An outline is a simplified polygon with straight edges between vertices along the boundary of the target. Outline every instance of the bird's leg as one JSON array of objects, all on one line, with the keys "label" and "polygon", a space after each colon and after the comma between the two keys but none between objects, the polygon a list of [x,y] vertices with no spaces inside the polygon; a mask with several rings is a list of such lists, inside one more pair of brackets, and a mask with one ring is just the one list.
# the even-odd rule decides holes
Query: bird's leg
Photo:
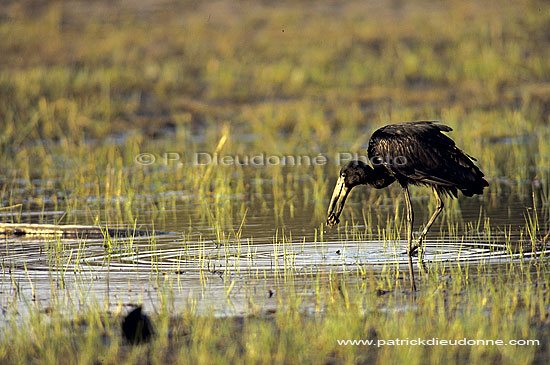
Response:
[{"label": "bird's leg", "polygon": [[430,228],[437,218],[443,209],[444,208],[444,204],[438,191],[433,186],[432,189],[437,201],[436,208],[434,212],[421,233],[417,242],[413,247],[412,252],[414,253],[417,249],[419,250],[418,259],[418,264],[420,269],[426,272],[428,271],[423,261],[423,257],[424,249],[422,245],[424,239],[426,235]]},{"label": "bird's leg", "polygon": [[414,217],[409,193],[407,186],[403,186],[403,192],[405,199],[407,215],[407,234],[408,246],[407,250],[408,258],[409,272],[411,288],[412,292],[416,291],[416,288],[414,276],[414,271],[412,261],[413,248],[412,237],[412,229]]}]

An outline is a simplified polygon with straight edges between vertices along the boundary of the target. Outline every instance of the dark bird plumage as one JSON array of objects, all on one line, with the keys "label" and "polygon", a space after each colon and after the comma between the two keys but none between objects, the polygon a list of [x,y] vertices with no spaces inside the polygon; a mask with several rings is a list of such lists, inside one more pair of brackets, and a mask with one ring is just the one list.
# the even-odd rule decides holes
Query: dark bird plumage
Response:
[{"label": "dark bird plumage", "polygon": [[484,175],[474,163],[475,159],[467,154],[456,146],[454,141],[441,132],[451,132],[451,128],[446,125],[423,121],[389,125],[381,128],[374,132],[369,142],[368,149],[368,156],[373,164],[380,163],[398,180],[401,185],[414,184],[422,184],[435,186],[440,192],[457,197],[457,189],[467,196],[483,193],[483,188],[488,186],[488,182],[484,179]]},{"label": "dark bird plumage", "polygon": [[143,307],[139,306],[127,314],[122,323],[122,332],[124,337],[129,343],[134,344],[138,344],[148,342],[154,334],[154,329],[150,319],[146,314],[142,313],[142,308]]},{"label": "dark bird plumage", "polygon": [[[411,255],[420,248],[419,262],[423,268],[421,243],[429,229],[444,206],[441,196],[458,197],[458,190],[467,196],[483,193],[483,189],[488,186],[483,173],[474,163],[475,159],[457,147],[454,141],[441,132],[453,131],[450,127],[429,120],[388,125],[377,130],[371,136],[367,150],[371,166],[359,161],[352,161],[342,168],[329,205],[327,220],[329,226],[337,224],[346,199],[352,188],[363,183],[381,189],[397,181],[403,189],[407,209],[409,266],[411,273],[411,285],[415,289],[411,260]],[[431,186],[437,201],[436,210],[421,234],[416,245],[412,246],[412,235],[413,213],[408,188],[410,184]]]}]

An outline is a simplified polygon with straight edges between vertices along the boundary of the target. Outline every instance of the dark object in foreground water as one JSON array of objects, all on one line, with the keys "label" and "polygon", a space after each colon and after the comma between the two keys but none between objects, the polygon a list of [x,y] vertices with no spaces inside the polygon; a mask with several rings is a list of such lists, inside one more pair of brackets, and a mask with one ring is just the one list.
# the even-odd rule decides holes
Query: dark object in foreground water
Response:
[{"label": "dark object in foreground water", "polygon": [[[412,291],[416,290],[411,256],[419,249],[418,262],[421,270],[426,270],[423,261],[423,253],[422,242],[431,226],[444,207],[441,196],[458,197],[458,189],[466,196],[483,193],[483,189],[488,186],[488,182],[484,179],[484,175],[474,163],[475,159],[456,147],[454,141],[441,132],[453,131],[450,127],[429,121],[414,122],[388,125],[375,131],[371,137],[368,147],[368,155],[372,167],[360,161],[352,161],[342,168],[328,208],[327,225],[332,226],[338,223],[346,198],[353,187],[363,184],[373,186],[378,189],[384,188],[397,180],[403,189],[407,212],[407,228],[409,271]],[[416,244],[412,244],[412,228],[414,217],[408,189],[409,184],[431,186],[437,202],[436,209],[421,233]]]},{"label": "dark object in foreground water", "polygon": [[154,334],[154,330],[150,319],[148,316],[142,313],[142,308],[143,307],[139,306],[126,315],[122,323],[122,329],[123,335],[128,342],[132,344],[138,344],[148,342]]}]

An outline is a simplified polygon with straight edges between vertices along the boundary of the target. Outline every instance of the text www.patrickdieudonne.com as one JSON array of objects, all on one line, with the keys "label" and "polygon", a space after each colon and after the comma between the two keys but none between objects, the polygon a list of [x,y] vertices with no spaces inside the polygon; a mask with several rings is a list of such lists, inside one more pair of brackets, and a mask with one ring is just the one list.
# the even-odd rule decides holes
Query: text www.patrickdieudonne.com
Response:
[{"label": "text www.patrickdieudonne.com", "polygon": [[339,346],[373,346],[377,347],[388,346],[539,346],[541,341],[534,339],[512,339],[508,340],[494,339],[469,339],[465,338],[459,339],[441,339],[437,338],[425,339],[418,338],[410,339],[409,338],[403,339],[395,338],[397,339],[389,339],[385,340],[381,339],[341,339],[337,341]]}]

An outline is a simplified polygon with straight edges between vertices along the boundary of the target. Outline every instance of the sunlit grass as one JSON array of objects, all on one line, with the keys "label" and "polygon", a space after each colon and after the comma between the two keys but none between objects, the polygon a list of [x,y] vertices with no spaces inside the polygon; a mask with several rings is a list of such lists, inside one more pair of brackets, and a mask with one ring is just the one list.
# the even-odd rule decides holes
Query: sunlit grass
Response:
[{"label": "sunlit grass", "polygon": [[[178,231],[167,261],[161,236],[69,242],[53,238],[36,244],[47,270],[50,289],[37,288],[37,274],[14,253],[18,244],[6,239],[0,256],[2,308],[0,363],[102,362],[261,363],[483,363],[530,363],[548,358],[549,271],[546,253],[533,254],[550,228],[549,179],[550,42],[548,38],[550,9],[546,2],[393,2],[379,7],[369,3],[245,5],[222,2],[216,5],[170,4],[157,7],[119,8],[106,4],[55,3],[38,7],[18,3],[2,6],[0,57],[0,213],[4,222],[82,224]],[[418,294],[410,294],[402,266],[403,209],[400,188],[353,190],[339,227],[329,231],[324,225],[327,199],[342,162],[336,160],[341,152],[363,154],[371,132],[386,123],[431,118],[453,126],[452,139],[479,162],[491,185],[482,197],[449,202],[427,239],[435,253],[440,242],[458,248],[451,262],[436,258],[428,264],[430,275],[420,278]],[[337,339],[409,339],[540,339],[542,346],[388,347],[338,346]],[[136,294],[149,308],[158,333],[151,344],[131,348],[121,339],[119,326],[125,303]],[[315,166],[194,165],[198,152],[228,156],[325,156],[328,162]],[[126,264],[129,292],[117,291],[116,300],[90,290],[97,281],[109,288],[111,267]],[[426,188],[411,188],[417,229],[435,207]],[[362,263],[363,244],[375,242],[388,258],[384,265]],[[492,251],[499,264],[482,255],[476,260],[467,258],[471,246]],[[147,276],[154,293],[130,286],[141,273]],[[182,304],[190,276],[199,284]],[[214,302],[197,301],[209,295],[209,286],[217,286]],[[227,308],[228,317],[218,318],[220,306]],[[155,162],[145,163],[137,157],[144,153]],[[92,250],[98,261],[86,261]],[[525,208],[516,218],[517,204]],[[496,211],[505,221],[487,213]]]},{"label": "sunlit grass", "polygon": [[[403,296],[386,282],[386,276],[370,276],[362,280],[351,280],[355,274],[318,273],[308,277],[296,277],[301,286],[310,287],[321,310],[304,306],[302,294],[290,285],[288,290],[278,293],[278,310],[272,314],[260,312],[242,317],[217,319],[207,314],[197,316],[191,306],[175,317],[171,311],[170,296],[166,292],[157,313],[152,315],[157,335],[151,344],[135,347],[128,346],[120,336],[120,323],[124,308],[118,307],[114,313],[106,312],[101,304],[91,304],[77,311],[62,301],[45,314],[29,301],[28,314],[23,317],[9,315],[2,328],[9,333],[0,349],[0,358],[7,363],[34,361],[45,363],[62,358],[69,362],[98,361],[110,363],[124,361],[178,362],[249,361],[320,362],[334,360],[353,363],[369,359],[378,363],[390,361],[410,361],[414,363],[499,361],[506,363],[530,363],[545,356],[540,346],[340,346],[338,340],[355,339],[380,341],[430,339],[446,340],[479,339],[493,340],[540,339],[547,342],[546,309],[550,302],[547,285],[533,285],[549,279],[543,262],[529,264],[527,268],[515,265],[493,269],[480,265],[453,269],[430,277],[416,297]],[[518,287],[513,283],[519,279],[526,284]]]}]

